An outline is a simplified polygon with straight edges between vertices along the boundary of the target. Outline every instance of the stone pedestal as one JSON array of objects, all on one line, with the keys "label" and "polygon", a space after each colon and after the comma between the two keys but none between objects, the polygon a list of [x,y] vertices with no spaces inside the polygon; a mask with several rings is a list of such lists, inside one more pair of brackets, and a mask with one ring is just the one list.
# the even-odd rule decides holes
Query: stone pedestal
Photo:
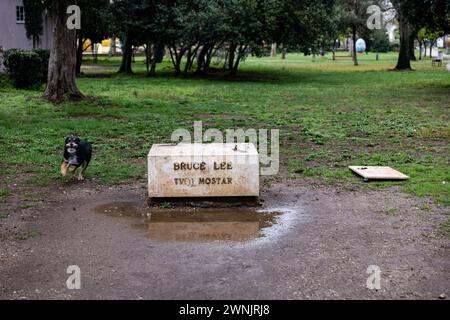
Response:
[{"label": "stone pedestal", "polygon": [[212,143],[210,144],[157,144],[153,145],[148,155],[148,183],[149,197],[153,198],[178,197],[200,197],[259,196],[259,157],[255,146],[250,143]]}]

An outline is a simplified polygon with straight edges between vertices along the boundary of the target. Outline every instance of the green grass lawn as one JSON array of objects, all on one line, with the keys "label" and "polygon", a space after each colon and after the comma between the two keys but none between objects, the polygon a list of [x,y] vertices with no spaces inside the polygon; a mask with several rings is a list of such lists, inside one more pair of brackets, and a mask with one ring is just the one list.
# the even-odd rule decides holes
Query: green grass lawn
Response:
[{"label": "green grass lawn", "polygon": [[40,184],[65,183],[69,178],[60,177],[58,171],[64,137],[74,132],[94,143],[95,152],[93,161],[87,177],[105,184],[125,182],[142,177],[146,171],[145,159],[152,143],[169,142],[172,131],[178,128],[192,129],[194,120],[203,120],[203,130],[210,128],[252,128],[281,129],[281,177],[317,179],[330,183],[341,183],[367,187],[347,169],[347,165],[389,165],[411,176],[410,181],[394,183],[371,183],[369,188],[401,184],[405,191],[421,196],[430,196],[442,203],[449,204],[449,178],[448,164],[450,131],[449,122],[450,90],[450,75],[444,67],[432,69],[430,59],[413,63],[414,72],[397,72],[389,71],[396,63],[396,54],[380,54],[380,61],[375,61],[375,54],[360,56],[360,66],[354,68],[350,59],[331,61],[330,56],[324,58],[289,54],[286,60],[279,58],[247,58],[240,68],[238,77],[234,79],[218,71],[205,78],[190,76],[174,78],[169,61],[159,65],[156,79],[145,78],[143,61],[138,57],[134,66],[135,76],[119,76],[114,73],[120,62],[118,58],[86,64],[85,75],[77,80],[82,93],[97,98],[75,103],[51,104],[37,98],[44,88],[32,90],[15,90],[0,79],[0,188],[6,197],[9,184],[15,181],[14,173]]}]

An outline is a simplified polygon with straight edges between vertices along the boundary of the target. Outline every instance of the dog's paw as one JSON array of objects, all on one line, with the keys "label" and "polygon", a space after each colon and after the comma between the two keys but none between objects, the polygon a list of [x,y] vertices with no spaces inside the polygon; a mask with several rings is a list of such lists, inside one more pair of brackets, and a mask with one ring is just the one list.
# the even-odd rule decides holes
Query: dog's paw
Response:
[{"label": "dog's paw", "polygon": [[82,176],[79,176],[78,179],[78,181],[83,181],[86,179]]},{"label": "dog's paw", "polygon": [[61,165],[60,170],[62,176],[66,176],[68,167],[66,163],[63,162]]}]

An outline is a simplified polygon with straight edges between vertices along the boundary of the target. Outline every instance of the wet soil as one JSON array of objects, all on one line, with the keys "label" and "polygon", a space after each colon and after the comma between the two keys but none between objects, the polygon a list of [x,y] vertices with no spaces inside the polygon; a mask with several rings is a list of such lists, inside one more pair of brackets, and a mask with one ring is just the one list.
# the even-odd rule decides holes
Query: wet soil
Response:
[{"label": "wet soil", "polygon": [[[29,207],[23,205],[23,196],[15,195],[1,205],[1,211],[8,215],[0,220],[0,298],[5,299],[315,299],[382,299],[436,299],[443,293],[449,296],[450,272],[449,240],[440,233],[437,226],[448,218],[448,209],[427,199],[411,197],[395,188],[372,191],[350,191],[298,181],[287,181],[263,185],[262,208],[222,208],[216,211],[209,208],[148,206],[145,182],[111,187],[96,185],[89,182],[75,183],[57,190],[49,190],[45,198]],[[377,265],[381,270],[381,290],[371,290],[366,287],[367,267]],[[69,290],[66,285],[69,265],[78,265],[81,271],[81,290]]]}]

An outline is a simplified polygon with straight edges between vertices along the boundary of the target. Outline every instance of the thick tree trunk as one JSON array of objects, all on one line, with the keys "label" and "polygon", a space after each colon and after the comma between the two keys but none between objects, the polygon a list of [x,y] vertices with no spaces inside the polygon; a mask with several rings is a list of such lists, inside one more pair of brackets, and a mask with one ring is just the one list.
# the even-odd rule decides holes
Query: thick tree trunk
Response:
[{"label": "thick tree trunk", "polygon": [[352,41],[353,39],[352,51],[354,66],[358,66],[357,52],[356,49],[356,27],[353,27],[352,30]]},{"label": "thick tree trunk", "polygon": [[55,7],[55,28],[53,34],[53,43],[50,56],[47,85],[43,98],[56,102],[67,98],[72,99],[81,99],[83,96],[77,87],[76,82],[76,53],[77,49],[76,38],[76,30],[68,30],[66,23],[68,16],[66,12],[67,8],[72,2],[69,0],[61,0],[56,2]]},{"label": "thick tree trunk", "polygon": [[397,64],[395,68],[397,70],[411,70],[409,51],[410,42],[409,40],[410,34],[408,22],[401,15],[399,18],[400,44],[400,49]]},{"label": "thick tree trunk", "polygon": [[122,60],[120,68],[118,72],[119,73],[133,74],[132,67],[132,54],[133,56],[132,47],[132,40],[131,35],[127,34],[124,41]]},{"label": "thick tree trunk", "polygon": [[76,73],[77,75],[81,74],[81,69],[83,54],[83,43],[84,45],[83,37],[82,33],[80,31],[76,34],[78,34],[78,43],[76,59]]}]

